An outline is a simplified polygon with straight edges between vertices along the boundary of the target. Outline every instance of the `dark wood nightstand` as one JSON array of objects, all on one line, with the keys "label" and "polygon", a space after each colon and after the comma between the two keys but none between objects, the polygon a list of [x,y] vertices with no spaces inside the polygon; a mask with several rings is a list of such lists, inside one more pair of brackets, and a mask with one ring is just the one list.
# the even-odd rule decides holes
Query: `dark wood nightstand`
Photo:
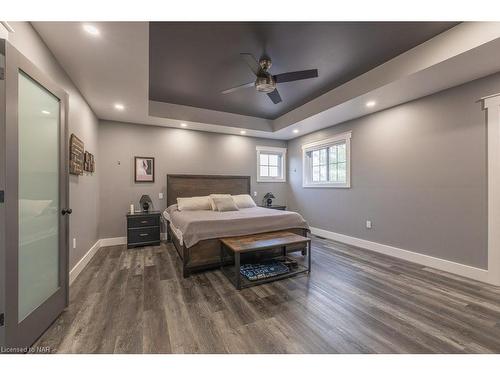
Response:
[{"label": "dark wood nightstand", "polygon": [[259,207],[267,208],[272,209],[281,210],[285,211],[287,206],[285,205],[270,205],[272,206],[259,205]]},{"label": "dark wood nightstand", "polygon": [[126,215],[127,219],[127,247],[129,248],[133,247],[157,245],[160,245],[160,217],[161,213],[158,211],[150,211],[148,212],[143,212],[129,213]]}]

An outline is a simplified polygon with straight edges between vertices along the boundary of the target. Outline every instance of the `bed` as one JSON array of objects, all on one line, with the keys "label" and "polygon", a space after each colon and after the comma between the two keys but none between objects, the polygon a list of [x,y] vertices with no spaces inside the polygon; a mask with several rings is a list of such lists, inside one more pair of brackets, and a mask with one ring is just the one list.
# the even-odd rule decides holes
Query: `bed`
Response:
[{"label": "bed", "polygon": [[[204,196],[212,194],[250,194],[250,176],[188,175],[168,174],[167,179],[167,208],[163,215],[167,225],[167,237],[173,244],[182,261],[183,267],[183,276],[187,277],[193,272],[214,268],[220,266],[220,238],[241,235],[272,232],[285,230],[305,236],[309,233],[308,225],[300,215],[294,212],[273,210],[261,207],[245,208],[238,211],[223,212],[209,211],[178,211],[175,206],[178,198],[198,196]],[[304,246],[300,245],[286,249],[291,252],[304,250]]]}]

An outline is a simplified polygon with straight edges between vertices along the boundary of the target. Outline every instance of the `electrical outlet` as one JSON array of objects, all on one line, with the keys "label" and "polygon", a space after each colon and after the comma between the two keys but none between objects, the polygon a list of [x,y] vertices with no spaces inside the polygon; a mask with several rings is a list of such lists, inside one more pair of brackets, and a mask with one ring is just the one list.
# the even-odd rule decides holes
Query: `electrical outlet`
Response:
[{"label": "electrical outlet", "polygon": [[371,229],[372,227],[372,222],[369,220],[367,220],[366,223],[366,227],[367,229]]},{"label": "electrical outlet", "polygon": [[73,238],[73,249],[76,249],[76,238]]},{"label": "electrical outlet", "polygon": [[253,193],[254,197],[257,197],[257,191],[253,191],[255,192]]},{"label": "electrical outlet", "polygon": [[163,199],[163,193],[159,193],[159,195],[158,195],[160,200]]}]

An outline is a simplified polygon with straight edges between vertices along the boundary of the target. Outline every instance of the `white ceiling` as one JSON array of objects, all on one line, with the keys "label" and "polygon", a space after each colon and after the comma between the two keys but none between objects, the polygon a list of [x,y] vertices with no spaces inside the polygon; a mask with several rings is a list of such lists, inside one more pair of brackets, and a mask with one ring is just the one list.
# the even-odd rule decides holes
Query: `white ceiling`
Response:
[{"label": "white ceiling", "polygon": [[[148,101],[148,22],[92,22],[100,31],[100,36],[92,36],[84,31],[80,22],[36,22],[32,24],[84,96],[99,119],[172,127],[180,127],[180,123],[186,123],[189,129],[237,134],[244,128],[248,135],[268,138],[289,139],[354,118],[374,112],[484,76],[500,71],[500,23],[463,23],[339,87],[274,120],[270,120],[166,103]],[[125,105],[125,111],[117,111],[113,105],[118,102]],[[365,103],[369,100],[378,102],[374,108],[366,108]]]}]

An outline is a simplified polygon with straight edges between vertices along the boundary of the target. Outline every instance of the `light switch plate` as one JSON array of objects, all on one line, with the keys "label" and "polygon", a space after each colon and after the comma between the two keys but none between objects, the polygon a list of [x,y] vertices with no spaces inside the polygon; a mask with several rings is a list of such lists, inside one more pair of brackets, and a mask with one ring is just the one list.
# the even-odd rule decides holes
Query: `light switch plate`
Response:
[{"label": "light switch plate", "polygon": [[163,193],[159,193],[159,195],[158,195],[160,200],[163,199]]},{"label": "light switch plate", "polygon": [[367,220],[366,223],[366,227],[367,229],[371,229],[372,227],[372,222],[369,220]]},{"label": "light switch plate", "polygon": [[257,197],[257,191],[253,191],[255,192],[253,193],[254,197]]}]

